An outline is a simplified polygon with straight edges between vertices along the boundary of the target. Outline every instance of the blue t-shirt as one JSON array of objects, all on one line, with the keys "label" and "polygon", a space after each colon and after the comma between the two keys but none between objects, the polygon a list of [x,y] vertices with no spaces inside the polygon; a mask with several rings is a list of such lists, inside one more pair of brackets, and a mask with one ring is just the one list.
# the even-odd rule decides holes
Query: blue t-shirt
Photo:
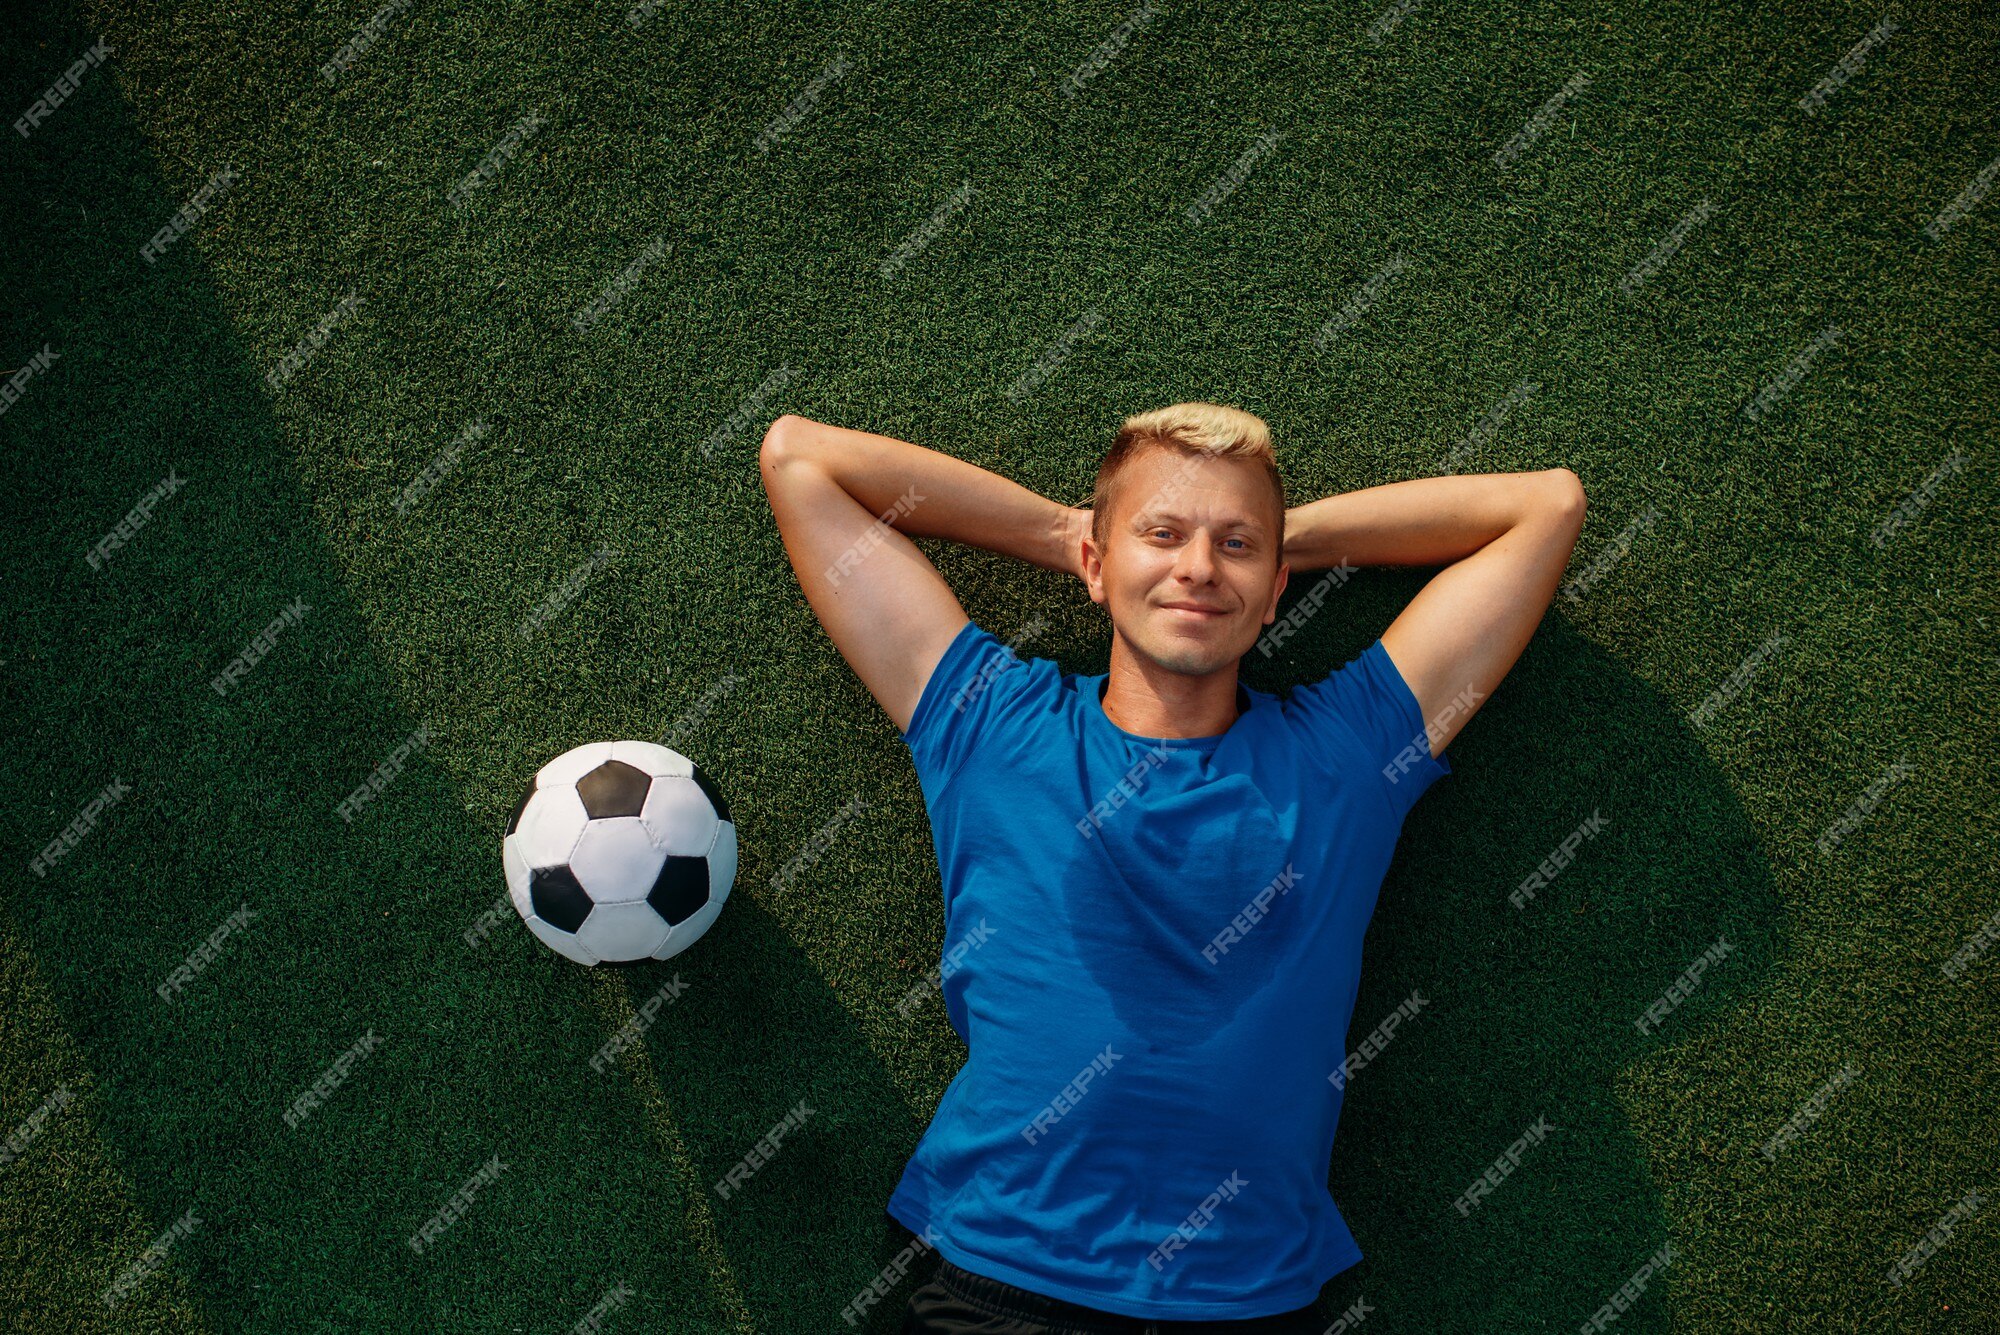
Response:
[{"label": "blue t-shirt", "polygon": [[1326,1186],[1343,1091],[1328,1078],[1343,1065],[1364,937],[1404,816],[1449,764],[1430,755],[1419,704],[1379,641],[1325,679],[1279,697],[1239,685],[1239,718],[1219,736],[1164,740],[1125,733],[1102,710],[1105,675],[1075,677],[1047,659],[1022,659],[988,631],[968,621],[935,668],[905,734],[929,811],[945,903],[941,990],[949,1021],[969,1049],[888,1203],[888,1212],[965,1270],[1100,1310],[1156,1319],[1234,1319],[1285,1312],[1314,1302],[1324,1282],[1362,1257]]}]

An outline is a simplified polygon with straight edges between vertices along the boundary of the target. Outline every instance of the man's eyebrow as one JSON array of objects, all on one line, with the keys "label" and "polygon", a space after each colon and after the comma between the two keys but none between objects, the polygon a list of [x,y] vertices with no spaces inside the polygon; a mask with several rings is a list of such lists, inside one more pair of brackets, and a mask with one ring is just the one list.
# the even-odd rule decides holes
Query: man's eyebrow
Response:
[{"label": "man's eyebrow", "polygon": [[[1163,521],[1185,526],[1189,522],[1187,517],[1177,512],[1142,510],[1134,516],[1134,524]],[[1240,528],[1263,532],[1266,526],[1258,519],[1241,516],[1225,516],[1220,523],[1222,527]]]}]

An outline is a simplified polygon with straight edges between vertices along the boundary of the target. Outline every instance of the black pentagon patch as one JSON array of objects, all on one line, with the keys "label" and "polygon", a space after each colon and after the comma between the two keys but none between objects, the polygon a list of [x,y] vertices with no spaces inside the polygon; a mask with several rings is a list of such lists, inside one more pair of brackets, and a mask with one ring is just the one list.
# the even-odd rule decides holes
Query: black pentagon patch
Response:
[{"label": "black pentagon patch", "polygon": [[692,778],[708,798],[722,821],[729,822],[733,821],[728,806],[719,789],[710,778],[699,766],[692,766]]},{"label": "black pentagon patch", "polygon": [[531,872],[530,898],[536,916],[559,930],[574,933],[581,927],[593,906],[593,902],[567,866],[548,869],[536,869]]},{"label": "black pentagon patch", "polygon": [[709,872],[706,857],[669,856],[646,901],[671,925],[677,926],[700,910],[709,901]]},{"label": "black pentagon patch", "polygon": [[504,834],[510,836],[515,833],[526,807],[537,791],[536,781],[532,777],[506,823]]},{"label": "black pentagon patch", "polygon": [[588,815],[592,819],[615,817],[634,817],[639,815],[651,784],[650,775],[622,761],[608,760],[577,780],[576,787]]}]

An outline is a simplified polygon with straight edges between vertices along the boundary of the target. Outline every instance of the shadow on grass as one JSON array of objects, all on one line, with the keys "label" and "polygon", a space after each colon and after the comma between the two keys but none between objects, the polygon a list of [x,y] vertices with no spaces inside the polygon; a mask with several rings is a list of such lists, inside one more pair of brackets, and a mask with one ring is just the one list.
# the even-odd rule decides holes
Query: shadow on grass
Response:
[{"label": "shadow on grass", "polygon": [[[880,1208],[920,1127],[807,957],[743,889],[770,875],[749,836],[734,904],[694,952],[614,978],[638,1000],[679,971],[690,987],[649,1036],[657,1095],[588,1065],[607,1033],[599,976],[556,958],[513,922],[477,946],[462,936],[501,891],[498,809],[474,813],[425,750],[350,825],[335,806],[425,721],[404,713],[305,494],[256,358],[238,343],[192,235],[149,266],[137,251],[179,208],[109,70],[97,70],[35,135],[6,137],[0,205],[11,297],[0,317],[0,360],[52,345],[59,358],[0,423],[13,473],[4,545],[10,572],[5,817],[22,865],[114,778],[131,789],[48,874],[10,876],[5,906],[92,1078],[88,1112],[155,1234],[192,1208],[200,1224],[165,1260],[218,1329],[566,1329],[623,1282],[630,1329],[824,1330],[896,1249]],[[146,1301],[106,1316],[98,1296],[134,1256],[83,1243],[94,1231],[5,1179],[0,1194],[11,1244],[42,1257],[21,1316],[37,1329],[81,1330],[133,1320]],[[0,97],[22,108],[95,37],[67,5],[7,18]],[[810,1141],[761,1172],[739,1202],[718,1203],[710,1186],[799,1098],[814,1102]],[[83,554],[170,471],[185,481],[100,571]],[[66,1073],[13,1050],[4,1106],[10,1130]],[[235,689],[218,696],[210,680],[287,606],[295,617]],[[426,1250],[408,1240],[496,1155],[504,1167]],[[240,907],[244,924],[170,1001],[155,988]],[[376,1043],[295,1127],[284,1118],[300,1094],[372,1033]],[[339,332],[282,394],[322,393],[351,350]],[[703,756],[727,784],[730,758]]]},{"label": "shadow on grass", "polygon": [[[1557,606],[1503,685],[1447,752],[1455,771],[1429,789],[1407,821],[1366,940],[1363,979],[1347,1041],[1350,1052],[1415,990],[1428,1002],[1351,1080],[1335,1148],[1330,1186],[1366,1257],[1328,1285],[1322,1299],[1333,1315],[1364,1298],[1379,1331],[1575,1331],[1673,1235],[1619,1087],[1625,1068],[1653,1059],[1759,983],[1783,950],[1779,904],[1751,823],[1679,709],[1578,633]],[[1363,649],[1421,586],[1423,576],[1399,571],[1359,578],[1347,609],[1321,613],[1254,684],[1270,689],[1320,677]],[[1685,1000],[1642,1032],[1638,1022],[1690,965],[1725,939],[1728,947]],[[1670,1264],[1617,1330],[1665,1330],[1675,1277]],[[1519,909],[1509,901],[1527,878],[1594,814],[1602,825]],[[1496,1184],[1484,1198],[1459,1199],[1497,1163]],[[1539,1143],[1517,1143],[1546,1119]],[[1728,727],[1727,708],[1708,727]],[[1500,1163],[1512,1146],[1519,1166]]]}]

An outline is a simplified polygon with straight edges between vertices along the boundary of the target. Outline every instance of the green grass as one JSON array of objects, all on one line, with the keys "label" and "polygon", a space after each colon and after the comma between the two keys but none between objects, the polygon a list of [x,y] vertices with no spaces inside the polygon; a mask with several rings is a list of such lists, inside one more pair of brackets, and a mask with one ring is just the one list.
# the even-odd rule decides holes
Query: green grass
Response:
[{"label": "green grass", "polygon": [[[7,474],[4,826],[16,860],[0,918],[0,1139],[65,1086],[78,1096],[0,1176],[0,1327],[24,1330],[566,1330],[620,1280],[635,1293],[607,1330],[822,1332],[903,1243],[881,1206],[962,1054],[937,1005],[896,1012],[941,947],[937,875],[920,795],[896,732],[832,650],[797,590],[757,482],[757,425],[786,410],[917,439],[1078,503],[1119,416],[1188,397],[1241,403],[1272,422],[1294,499],[1430,473],[1513,385],[1540,385],[1464,468],[1574,468],[1592,500],[1576,573],[1651,506],[1658,520],[1577,604],[1560,601],[1407,826],[1370,935],[1355,1037],[1416,988],[1433,1001],[1350,1091],[1330,1182],[1368,1257],[1321,1295],[1329,1320],[1360,1298],[1387,1332],[1573,1331],[1664,1242],[1679,1254],[1614,1331],[1988,1330],[2000,1323],[2000,1211],[1984,1206],[1899,1290],[1886,1272],[1968,1190],[2000,1196],[2000,952],[1948,980],[1939,967],[1994,911],[1996,209],[1988,198],[1935,242],[1921,231],[2000,151],[1994,28],[1959,7],[1917,6],[1816,117],[1795,104],[1884,14],[1795,2],[1724,17],[1693,9],[1423,6],[1374,43],[1372,4],[1161,11],[1074,99],[1059,88],[1130,8],[663,7],[635,31],[623,5],[412,5],[331,86],[317,73],[375,8],[29,5],[0,18],[0,106],[10,122],[97,39],[116,53],[30,137],[0,133],[0,371],[60,354],[0,420]],[[660,736],[729,671],[741,680],[685,744],[730,795],[743,835],[737,893],[711,936],[671,964],[582,972],[509,923],[477,949],[460,936],[501,890],[498,830],[526,774],[583,740]],[[929,548],[975,618],[999,632],[1047,616],[1033,653],[1101,672],[1109,628],[1075,583],[963,548]],[[1324,675],[1378,635],[1423,575],[1368,571],[1249,679],[1273,691]],[[736,1198],[708,1186],[800,1098],[817,1115]],[[689,988],[610,1075],[587,1062],[630,1010],[678,972]],[[1559,1130],[1468,1220],[1450,1202],[1541,1115]],[[281,1120],[298,1091],[371,1027],[384,1044],[297,1130]],[[1652,1037],[1631,1021],[1720,935],[1738,948]],[[1609,825],[1525,912],[1506,894],[1593,809]],[[187,482],[102,572],[82,554],[172,468]],[[428,1254],[403,1241],[493,1154],[509,1168]],[[419,725],[432,744],[351,827],[333,807]],[[28,860],[114,777],[132,790],[45,878]],[[257,916],[172,1005],[153,988],[240,904]],[[206,683],[294,598],[311,609],[229,697]],[[223,166],[241,179],[156,265],[136,251]],[[531,110],[549,123],[456,214],[446,192]],[[98,1295],[188,1209],[201,1224],[115,1312]],[[406,517],[391,501],[470,420],[493,428]],[[279,392],[263,375],[352,289],[363,304]],[[1758,1151],[1844,1062],[1862,1072],[1774,1163]],[[1829,324],[1846,331],[1764,419],[1739,411]],[[1870,532],[1955,449],[1970,461],[1881,551]],[[1703,197],[1717,212],[1631,297],[1616,284]],[[853,65],[766,155],[750,144],[837,53]],[[1579,69],[1593,78],[1504,175],[1491,157]],[[600,545],[619,554],[539,636],[515,630]],[[657,237],[669,247],[586,336],[567,322]],[[1102,325],[1023,403],[1005,390],[1090,309]],[[1830,855],[1814,842],[1899,757],[1914,769]],[[1200,227],[1181,214],[1266,131],[1285,134]],[[1312,336],[1394,255],[1408,265],[1322,357]],[[855,792],[873,803],[803,876],[771,878]],[[1686,717],[1774,632],[1789,639],[1704,729]],[[700,445],[781,365],[794,371],[752,427],[707,456]],[[876,268],[965,182],[974,196],[893,279]],[[893,1331],[907,1280],[868,1328]]]}]

